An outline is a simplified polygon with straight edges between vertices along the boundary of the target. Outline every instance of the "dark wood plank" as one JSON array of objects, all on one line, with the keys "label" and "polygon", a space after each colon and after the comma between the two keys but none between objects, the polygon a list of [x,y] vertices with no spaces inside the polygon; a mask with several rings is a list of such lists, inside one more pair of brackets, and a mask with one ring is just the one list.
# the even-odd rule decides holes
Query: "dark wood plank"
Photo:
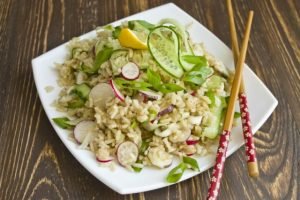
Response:
[{"label": "dark wood plank", "polygon": [[[162,199],[205,199],[209,183],[210,171],[204,173],[187,181],[162,189],[133,195],[120,195],[114,192],[92,176],[76,161],[62,144],[48,121],[38,98],[31,70],[31,59],[74,37],[91,30],[99,26],[138,12],[169,2],[162,0],[93,0],[89,1],[79,0],[0,0],[0,55],[1,59],[0,78],[0,199],[129,199],[151,200]],[[299,106],[300,92],[300,2],[295,0],[243,1],[233,0],[239,39],[241,38],[248,10],[254,9],[255,16],[247,58],[247,62],[279,100],[279,104],[272,116],[263,126],[255,137],[261,175],[254,181],[247,176],[243,147],[227,160],[219,199],[298,199],[300,192],[299,186],[300,182],[299,170],[300,162],[299,148],[300,144],[300,110]],[[227,44],[230,44],[229,30],[225,4],[217,0],[176,0],[175,3],[202,23]]]}]

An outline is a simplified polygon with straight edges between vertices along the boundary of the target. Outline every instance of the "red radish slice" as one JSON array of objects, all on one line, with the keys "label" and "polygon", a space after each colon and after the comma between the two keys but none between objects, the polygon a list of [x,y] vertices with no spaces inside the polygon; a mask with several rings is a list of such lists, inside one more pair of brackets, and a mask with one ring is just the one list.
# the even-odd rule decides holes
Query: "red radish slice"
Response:
[{"label": "red radish slice", "polygon": [[198,143],[199,141],[198,137],[194,137],[192,134],[186,141],[186,144],[189,145],[194,145]]},{"label": "red radish slice", "polygon": [[93,104],[101,109],[104,109],[106,105],[106,102],[110,99],[114,97],[115,97],[114,91],[113,91],[111,86],[109,84],[105,83],[100,83],[93,87],[89,95],[89,98],[92,100]]},{"label": "red radish slice", "polygon": [[128,62],[127,64],[122,67],[122,71],[121,72],[123,77],[128,80],[134,80],[138,78],[139,76],[139,68],[136,64],[132,62]]},{"label": "red radish slice", "polygon": [[155,148],[150,148],[148,153],[148,157],[152,164],[160,168],[166,168],[172,165],[173,159],[172,155],[164,151],[165,150],[159,147],[153,147]]},{"label": "red radish slice", "polygon": [[145,104],[148,100],[148,97],[144,94],[140,92],[140,93],[137,94],[136,99],[140,102],[144,102]]},{"label": "red radish slice", "polygon": [[188,140],[190,139],[186,140],[186,144],[189,145],[194,145],[198,143],[200,141],[198,140]]},{"label": "red radish slice", "polygon": [[107,163],[112,161],[113,159],[104,160],[98,159],[96,156],[96,160],[101,163]]},{"label": "red radish slice", "polygon": [[113,90],[116,97],[122,101],[126,100],[125,99],[125,97],[123,95],[118,89],[116,85],[113,80],[109,80],[109,82]]},{"label": "red radish slice", "polygon": [[161,95],[153,91],[139,91],[149,99],[156,100],[157,100],[161,98]]},{"label": "red radish slice", "polygon": [[117,158],[119,162],[122,166],[129,166],[133,164],[137,161],[139,151],[137,145],[134,143],[130,141],[126,141],[122,143],[118,146],[117,153]]},{"label": "red radish slice", "polygon": [[97,126],[96,122],[92,121],[81,121],[75,126],[74,133],[75,140],[80,144],[84,141],[85,137],[89,134],[87,133],[95,132],[97,127]]},{"label": "red radish slice", "polygon": [[189,138],[191,134],[191,130],[188,128],[184,128],[186,129],[180,129],[176,131],[175,131],[169,136],[169,140],[174,143],[184,142],[188,139],[186,138]]}]

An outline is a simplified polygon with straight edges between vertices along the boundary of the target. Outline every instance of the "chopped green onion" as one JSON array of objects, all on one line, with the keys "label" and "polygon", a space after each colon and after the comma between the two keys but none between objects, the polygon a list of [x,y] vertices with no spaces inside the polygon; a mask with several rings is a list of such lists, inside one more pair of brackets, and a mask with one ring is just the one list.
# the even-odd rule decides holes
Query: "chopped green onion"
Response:
[{"label": "chopped green onion", "polygon": [[170,171],[167,176],[166,178],[167,182],[171,183],[175,183],[175,182],[179,181],[182,176],[184,172],[187,168],[186,164],[182,162],[183,163],[181,163]]},{"label": "chopped green onion", "polygon": [[161,83],[161,79],[160,75],[149,68],[148,67],[147,74],[147,78],[150,84],[155,88],[160,87]]},{"label": "chopped green onion", "polygon": [[241,113],[239,112],[235,112],[234,114],[234,118],[240,118],[241,117]]},{"label": "chopped green onion", "polygon": [[167,176],[166,180],[170,183],[174,183],[178,181],[179,181],[182,176],[184,172],[187,168],[190,168],[197,171],[200,171],[198,164],[196,160],[190,157],[183,157],[183,161],[177,166],[170,171]]},{"label": "chopped green onion", "polygon": [[121,31],[121,27],[119,26],[115,27],[115,28],[112,33],[113,38],[117,39],[118,38]]},{"label": "chopped green onion", "polygon": [[71,121],[66,117],[62,117],[60,118],[52,118],[52,119],[55,123],[55,124],[64,129],[69,129],[73,127],[69,122]]},{"label": "chopped green onion", "polygon": [[93,67],[86,66],[82,66],[82,70],[87,73],[92,74],[96,73],[99,69],[102,64],[108,60],[113,52],[113,48],[109,47],[103,47],[105,48],[97,53]]},{"label": "chopped green onion", "polygon": [[194,84],[198,85],[202,85],[209,76],[213,74],[213,69],[210,67],[198,65],[196,65],[192,70],[185,74],[183,81]]},{"label": "chopped green onion", "polygon": [[187,165],[192,169],[196,171],[200,171],[198,164],[196,160],[190,157],[183,157],[183,162]]},{"label": "chopped green onion", "polygon": [[140,81],[129,81],[122,78],[117,78],[113,80],[115,81],[114,82],[119,86],[117,87],[124,88],[135,90],[148,90],[149,86],[150,88],[151,86],[152,85],[146,82]]},{"label": "chopped green onion", "polygon": [[136,122],[135,118],[130,126],[131,128],[135,129],[138,125],[137,120]]},{"label": "chopped green onion", "polygon": [[149,30],[154,28],[156,26],[144,20],[136,20],[137,22],[146,28],[149,29]]},{"label": "chopped green onion", "polygon": [[154,89],[163,93],[177,92],[178,91],[184,90],[185,89],[176,84],[170,83],[162,83],[160,75],[149,68],[148,67],[147,74],[147,78],[149,82],[153,87]]},{"label": "chopped green onion", "polygon": [[100,68],[101,64],[108,60],[109,60],[110,57],[113,51],[113,49],[109,47],[107,47],[97,53],[95,60],[94,67],[98,70]]},{"label": "chopped green onion", "polygon": [[144,140],[143,139],[140,149],[140,153],[144,153],[147,149],[149,146],[149,142],[147,142]]},{"label": "chopped green onion", "polygon": [[141,172],[143,168],[135,167],[136,166],[131,166],[133,170],[137,173]]},{"label": "chopped green onion", "polygon": [[132,30],[138,29],[137,28],[137,26],[140,27],[142,26],[142,28],[150,30],[156,27],[155,26],[155,25],[152,24],[144,20],[131,20],[133,21],[128,21],[128,28]]},{"label": "chopped green onion", "polygon": [[184,90],[185,89],[180,86],[176,84],[170,83],[165,83],[162,85],[159,86],[161,87],[155,88],[159,91],[165,94],[168,93],[180,91]]},{"label": "chopped green onion", "polygon": [[105,26],[104,25],[103,29],[108,30],[113,30],[115,28],[110,24],[109,24]]},{"label": "chopped green onion", "polygon": [[183,55],[181,58],[185,61],[189,63],[194,64],[200,66],[208,66],[208,63],[206,58],[204,57],[206,56],[202,56],[188,55]]}]

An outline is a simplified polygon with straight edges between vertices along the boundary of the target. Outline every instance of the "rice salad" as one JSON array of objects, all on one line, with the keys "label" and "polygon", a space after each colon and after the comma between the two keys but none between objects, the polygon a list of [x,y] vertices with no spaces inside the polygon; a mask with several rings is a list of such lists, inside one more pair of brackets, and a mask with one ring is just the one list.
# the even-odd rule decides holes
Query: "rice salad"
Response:
[{"label": "rice salad", "polygon": [[161,168],[169,167],[176,156],[183,161],[170,172],[167,178],[168,182],[178,182],[178,168],[182,174],[185,169],[199,170],[198,163],[194,158],[207,155],[212,145],[217,139],[221,129],[227,105],[226,101],[230,91],[231,78],[230,74],[223,64],[205,50],[203,44],[193,43],[186,28],[172,19],[163,19],[157,25],[141,20],[126,21],[119,26],[114,27],[110,25],[97,29],[97,36],[93,39],[84,39],[74,38],[68,44],[70,54],[64,62],[56,65],[58,76],[58,84],[62,88],[54,105],[58,111],[65,113],[63,117],[52,118],[54,122],[62,128],[72,130],[72,136],[81,148],[91,150],[95,155],[95,159],[102,165],[109,165],[118,164],[130,170],[139,172],[146,166]]}]

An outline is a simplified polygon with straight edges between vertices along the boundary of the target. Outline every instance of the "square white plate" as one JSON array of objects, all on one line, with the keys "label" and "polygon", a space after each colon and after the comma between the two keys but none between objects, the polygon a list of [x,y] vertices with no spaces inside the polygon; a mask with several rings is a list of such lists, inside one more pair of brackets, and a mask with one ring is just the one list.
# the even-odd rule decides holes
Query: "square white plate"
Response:
[{"label": "square white plate", "polygon": [[[37,88],[42,104],[53,127],[62,141],[76,159],[92,174],[98,179],[112,189],[121,194],[136,193],[164,187],[170,185],[165,180],[167,173],[179,162],[174,162],[170,168],[160,170],[152,168],[144,168],[141,173],[133,173],[119,166],[113,171],[107,168],[100,167],[92,153],[85,150],[78,149],[76,144],[68,139],[68,132],[54,125],[51,119],[65,114],[56,111],[50,104],[57,98],[60,89],[56,82],[58,77],[54,67],[54,62],[58,63],[63,62],[68,54],[65,43],[46,53],[32,60],[34,77]],[[232,69],[233,67],[233,60],[231,50],[211,32],[185,12],[172,3],[169,3],[131,16],[112,23],[112,25],[119,25],[121,21],[125,20],[142,19],[155,23],[164,18],[173,18],[184,24],[188,24],[192,22],[193,24],[189,31],[192,38],[195,42],[204,42],[207,50],[223,62],[227,66]],[[244,77],[246,86],[253,129],[254,133],[258,130],[271,114],[275,108],[278,102],[272,94],[253,72],[246,66],[244,73]],[[211,155],[197,159],[200,167],[201,172],[196,172],[189,170],[185,172],[181,180],[182,181],[198,174],[212,167],[215,161],[215,156]],[[241,124],[233,129],[227,155],[229,156],[239,148],[244,142],[242,134]],[[81,36],[82,39],[95,37],[95,30]],[[45,89],[46,86],[54,86],[54,91],[47,93]]]}]

